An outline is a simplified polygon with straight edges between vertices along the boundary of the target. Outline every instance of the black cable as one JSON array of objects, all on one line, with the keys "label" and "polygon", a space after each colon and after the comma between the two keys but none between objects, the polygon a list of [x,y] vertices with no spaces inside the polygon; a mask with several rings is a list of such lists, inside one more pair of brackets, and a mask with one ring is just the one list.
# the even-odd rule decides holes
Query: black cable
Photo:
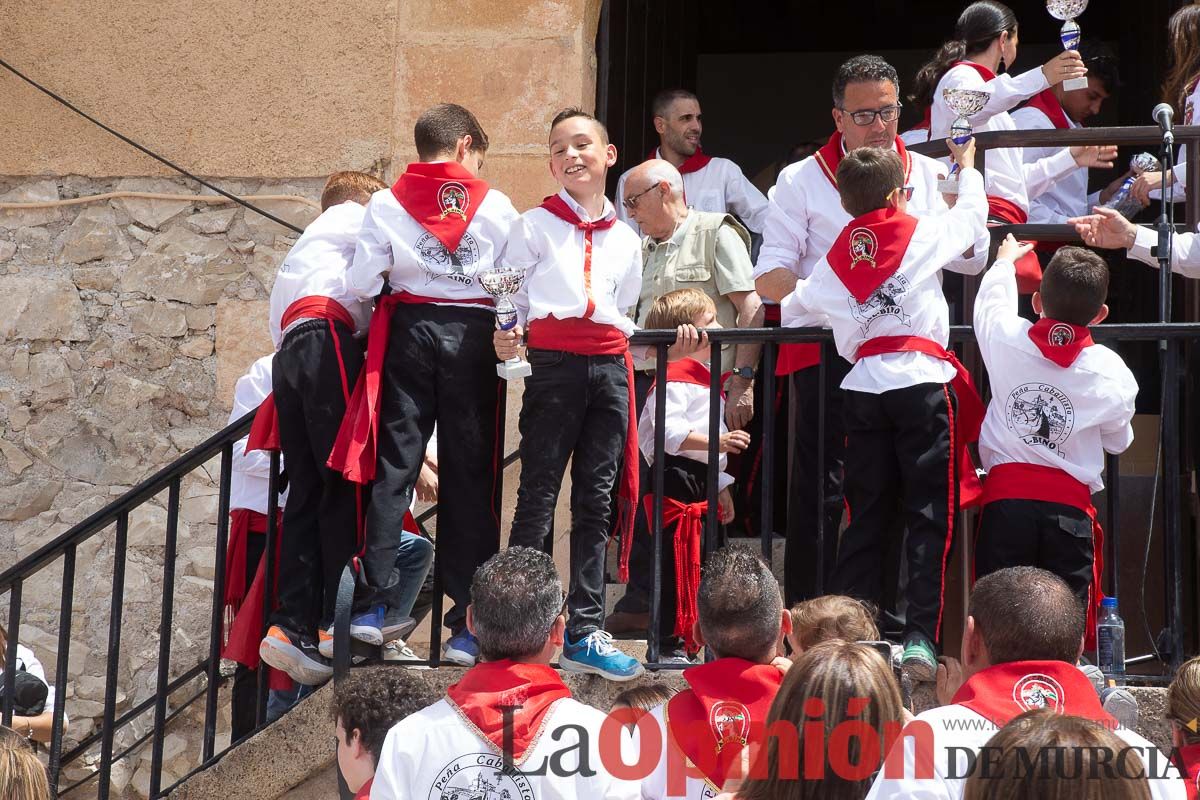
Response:
[{"label": "black cable", "polygon": [[204,180],[117,131],[78,108],[69,101],[31,79],[1,58],[0,66],[72,111],[86,119],[117,138],[188,178],[226,198],[279,224],[297,233],[303,233],[303,229],[284,220]]}]

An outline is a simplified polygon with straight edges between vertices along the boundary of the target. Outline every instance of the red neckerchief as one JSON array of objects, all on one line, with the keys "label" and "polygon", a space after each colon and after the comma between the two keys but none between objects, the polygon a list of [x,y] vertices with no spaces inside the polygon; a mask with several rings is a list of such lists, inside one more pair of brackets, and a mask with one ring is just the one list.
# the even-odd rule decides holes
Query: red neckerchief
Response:
[{"label": "red neckerchief", "polygon": [[371,788],[374,776],[372,775],[355,795],[354,800],[369,800]]},{"label": "red neckerchief", "polygon": [[1064,368],[1071,366],[1083,350],[1094,343],[1089,328],[1047,318],[1040,318],[1028,331],[1029,337],[1047,359]]},{"label": "red neckerchief", "polygon": [[[842,133],[835,131],[828,142],[814,154],[818,164],[835,189],[837,188],[836,172],[843,156]],[[896,151],[903,165],[905,183],[909,181],[912,165],[912,159],[901,139],[896,136],[895,143]]]},{"label": "red neckerchief", "polygon": [[890,207],[875,210],[854,219],[843,229],[826,255],[826,259],[841,282],[860,304],[866,302],[870,295],[899,269],[917,225],[917,218]]},{"label": "red neckerchief", "polygon": [[732,769],[740,765],[740,749],[749,742],[752,733],[759,737],[763,735],[769,711],[784,676],[772,665],[757,664],[738,658],[728,657],[686,670],[683,674],[690,687],[678,693],[667,702],[664,714],[670,740],[705,776],[715,790],[720,791]]},{"label": "red neckerchief", "polygon": [[392,187],[392,193],[404,209],[424,228],[431,233],[452,253],[456,251],[462,237],[489,190],[487,182],[474,176],[458,162],[411,163]]},{"label": "red neckerchief", "polygon": [[[666,379],[668,383],[672,382],[692,384],[706,388],[711,387],[711,372],[708,366],[693,358],[688,357],[667,364]],[[732,373],[723,373],[719,378],[719,384],[723,385]],[[654,391],[656,385],[652,383],[650,391]]]},{"label": "red neckerchief", "polygon": [[[570,691],[555,671],[547,665],[518,663],[506,659],[493,662],[481,662],[467,671],[458,682],[447,688],[447,699],[474,731],[484,738],[502,755],[506,746],[512,747],[511,756],[515,764],[520,764],[536,744],[551,708],[557,701],[571,697]],[[505,714],[500,707],[515,707],[511,712],[511,742],[505,742]]]},{"label": "red neckerchief", "polygon": [[1187,800],[1195,800],[1200,794],[1200,744],[1191,744],[1176,749],[1176,766],[1184,780]]},{"label": "red neckerchief", "polygon": [[595,305],[591,286],[593,239],[593,232],[597,230],[606,230],[612,227],[616,221],[615,215],[596,221],[586,222],[581,219],[576,212],[559,194],[545,197],[540,207],[584,232],[584,255],[583,268],[584,286],[587,302],[584,318],[589,320],[594,313]]},{"label": "red neckerchief", "polygon": [[1104,710],[1094,686],[1076,666],[1062,661],[1021,661],[996,665],[980,671],[967,680],[954,696],[952,703],[969,708],[1000,727],[1026,711],[1048,708],[1058,713],[1075,716],[1114,726],[1117,721]]},{"label": "red neckerchief", "polygon": [[[691,173],[696,172],[705,167],[711,161],[713,157],[703,153],[700,147],[697,147],[696,151],[681,164],[677,168],[681,175],[685,175]],[[648,157],[647,160],[662,158],[660,151],[657,147]]]},{"label": "red neckerchief", "polygon": [[[951,63],[950,70],[958,66],[963,65],[973,68],[986,83],[996,78],[996,74],[988,68],[975,62],[961,60]],[[932,103],[924,109],[923,121],[913,128],[918,129],[931,130],[931,121]]]},{"label": "red neckerchief", "polygon": [[1026,106],[1039,110],[1049,119],[1055,129],[1065,130],[1070,129],[1071,125],[1059,100],[1054,94],[1052,90],[1048,88],[1034,96],[1027,101]]}]

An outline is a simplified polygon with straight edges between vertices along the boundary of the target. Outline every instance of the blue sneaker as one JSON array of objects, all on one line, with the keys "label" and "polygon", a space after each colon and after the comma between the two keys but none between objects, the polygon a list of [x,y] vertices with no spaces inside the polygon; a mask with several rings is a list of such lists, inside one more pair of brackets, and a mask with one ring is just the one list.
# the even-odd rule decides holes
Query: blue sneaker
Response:
[{"label": "blue sneaker", "polygon": [[[350,624],[350,634],[351,638],[373,646],[381,646],[385,641],[381,630],[384,619],[384,605],[379,605],[370,610],[351,617]],[[334,627],[330,626],[328,630],[318,631],[318,649],[320,654],[326,658],[333,658]]]},{"label": "blue sneaker", "polygon": [[454,664],[466,667],[473,667],[479,655],[479,647],[477,639],[464,627],[461,631],[454,635],[443,646],[442,655],[444,660]]},{"label": "blue sneaker", "polygon": [[633,680],[644,673],[644,666],[640,662],[617,649],[612,643],[612,634],[602,630],[595,630],[576,642],[572,642],[569,634],[565,636],[563,648],[559,661],[560,667],[566,671],[595,674],[612,681],[621,682]]}]

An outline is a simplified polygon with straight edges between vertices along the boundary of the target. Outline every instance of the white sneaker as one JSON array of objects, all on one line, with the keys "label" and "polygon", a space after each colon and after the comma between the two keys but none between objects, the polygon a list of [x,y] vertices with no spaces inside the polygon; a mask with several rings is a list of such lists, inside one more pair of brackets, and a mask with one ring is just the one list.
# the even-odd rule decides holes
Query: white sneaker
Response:
[{"label": "white sneaker", "polygon": [[[403,639],[395,639],[384,644],[382,648],[382,660],[392,662],[405,662],[422,661],[421,657],[416,654],[406,643]],[[413,669],[430,669],[426,666],[416,666],[408,668]]]}]

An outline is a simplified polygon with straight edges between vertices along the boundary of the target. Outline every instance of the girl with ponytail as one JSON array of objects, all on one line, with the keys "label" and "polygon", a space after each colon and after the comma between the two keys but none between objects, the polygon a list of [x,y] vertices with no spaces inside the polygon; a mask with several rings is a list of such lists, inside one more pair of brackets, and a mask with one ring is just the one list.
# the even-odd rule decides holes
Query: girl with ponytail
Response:
[{"label": "girl with ponytail", "polygon": [[[1087,71],[1077,51],[1065,50],[1040,67],[1017,75],[1002,73],[1003,68],[1012,66],[1017,57],[1018,25],[1012,10],[998,0],[979,0],[970,4],[959,17],[954,35],[917,74],[912,100],[926,111],[930,141],[947,138],[957,114],[948,107],[942,93],[950,87],[989,91],[989,100],[981,111],[970,118],[973,129],[977,132],[1017,129],[1008,112],[1020,103],[1069,78],[1082,77]],[[1046,158],[1025,165],[1022,148],[998,148],[987,152],[985,182],[989,196],[989,224],[1023,224],[1028,220],[1029,200],[1046,190],[1061,177],[1080,167],[1109,167],[1116,148],[1072,147]],[[1035,255],[1029,253],[1017,265],[1019,290],[1026,294],[1036,290],[1042,274]],[[986,253],[975,253],[981,269],[985,265]]]}]

